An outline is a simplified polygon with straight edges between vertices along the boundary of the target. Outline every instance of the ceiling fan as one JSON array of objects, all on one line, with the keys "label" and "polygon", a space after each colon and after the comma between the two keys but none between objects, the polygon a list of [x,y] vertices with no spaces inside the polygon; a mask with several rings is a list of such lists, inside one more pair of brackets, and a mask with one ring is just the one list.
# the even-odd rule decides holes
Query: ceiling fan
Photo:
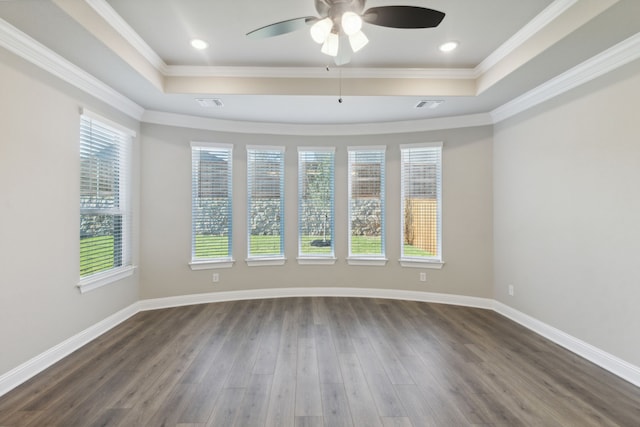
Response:
[{"label": "ceiling fan", "polygon": [[362,31],[363,22],[384,27],[406,29],[430,28],[437,27],[445,17],[445,13],[431,9],[413,6],[383,6],[364,9],[366,0],[313,0],[319,17],[309,16],[291,19],[271,24],[249,32],[247,36],[253,38],[264,38],[289,33],[303,28],[310,27],[311,36],[315,42],[322,45],[321,52],[333,57],[336,65],[343,65],[350,61],[352,53],[360,50],[368,43],[368,39]]}]

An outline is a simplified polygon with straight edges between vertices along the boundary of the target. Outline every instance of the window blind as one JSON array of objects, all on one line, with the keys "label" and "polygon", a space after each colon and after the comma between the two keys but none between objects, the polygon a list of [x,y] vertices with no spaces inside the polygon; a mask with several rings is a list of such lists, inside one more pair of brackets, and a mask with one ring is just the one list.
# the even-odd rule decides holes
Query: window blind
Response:
[{"label": "window blind", "polygon": [[385,147],[348,147],[348,178],[349,200],[349,257],[363,256],[368,257],[384,257],[385,253],[385,190],[384,186],[385,178]]},{"label": "window blind", "polygon": [[433,144],[401,145],[401,159],[402,239],[402,258],[419,258],[437,260],[441,260],[441,218],[442,214],[441,191],[441,163],[442,143]]},{"label": "window blind", "polygon": [[248,258],[265,257],[284,257],[284,147],[247,147],[248,235]]},{"label": "window blind", "polygon": [[298,149],[298,230],[299,256],[334,257],[334,177],[335,173],[334,166],[335,148],[331,147],[312,148],[308,147]]},{"label": "window blind", "polygon": [[232,146],[224,144],[200,143],[192,143],[192,261],[219,259],[230,259],[232,251]]},{"label": "window blind", "polygon": [[80,121],[80,277],[84,278],[118,268],[131,265],[130,243],[131,239],[130,182],[130,166],[132,146],[132,140],[130,135],[101,122],[97,119],[83,114]]}]

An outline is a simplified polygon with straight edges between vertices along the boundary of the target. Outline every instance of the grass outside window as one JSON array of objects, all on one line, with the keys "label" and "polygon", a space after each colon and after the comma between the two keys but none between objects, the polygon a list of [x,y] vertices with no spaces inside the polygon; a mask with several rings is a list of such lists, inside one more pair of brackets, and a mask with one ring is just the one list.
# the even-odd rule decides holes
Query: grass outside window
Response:
[{"label": "grass outside window", "polygon": [[[196,258],[214,258],[227,256],[228,238],[224,236],[196,235]],[[273,253],[274,249],[279,249],[280,241],[280,236],[251,236],[251,253],[255,255],[263,254],[268,255]],[[352,253],[358,255],[364,255],[373,253],[377,250],[379,250],[381,237],[357,236],[352,236]],[[302,236],[303,253],[331,254],[331,247],[317,247],[311,246],[311,242],[320,238],[319,236]],[[433,254],[416,247],[409,245],[404,245],[404,254],[408,256],[433,256]]]}]

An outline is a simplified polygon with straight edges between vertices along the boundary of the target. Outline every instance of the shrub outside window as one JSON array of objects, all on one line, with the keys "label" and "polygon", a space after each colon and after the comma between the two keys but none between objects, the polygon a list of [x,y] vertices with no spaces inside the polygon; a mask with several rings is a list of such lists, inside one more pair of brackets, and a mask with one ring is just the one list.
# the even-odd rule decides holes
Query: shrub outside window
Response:
[{"label": "shrub outside window", "polygon": [[348,147],[348,154],[349,224],[349,263],[367,260],[384,260],[385,254],[385,156],[386,147],[381,146],[373,147]]},{"label": "shrub outside window", "polygon": [[280,264],[284,262],[284,155],[285,151],[284,147],[248,146],[247,151],[247,181],[248,203],[248,259],[249,265],[255,264],[276,263]]},{"label": "shrub outside window", "polygon": [[131,189],[130,175],[133,132],[97,115],[85,110],[80,117],[80,240],[79,287],[82,292],[93,289],[132,274],[131,239],[132,234]]},{"label": "shrub outside window", "polygon": [[233,261],[232,254],[232,146],[227,144],[221,144],[201,142],[192,142],[191,146],[192,156],[192,226],[191,269],[222,267],[230,267]]},{"label": "shrub outside window", "polygon": [[299,147],[298,153],[298,258],[300,263],[311,262],[334,262],[334,177],[335,147]]}]

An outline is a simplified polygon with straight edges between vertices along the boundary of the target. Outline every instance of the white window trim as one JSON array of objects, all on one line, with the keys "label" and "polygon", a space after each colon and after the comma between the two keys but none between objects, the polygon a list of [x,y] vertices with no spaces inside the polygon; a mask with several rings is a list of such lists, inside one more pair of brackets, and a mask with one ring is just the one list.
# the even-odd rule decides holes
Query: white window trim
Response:
[{"label": "white window trim", "polygon": [[137,135],[135,131],[118,123],[98,114],[91,111],[85,108],[80,108],[80,114],[89,118],[92,120],[96,120],[102,124],[112,128],[116,131],[124,133],[128,136],[133,140]]},{"label": "white window trim", "polygon": [[[383,236],[382,240],[384,243],[382,248],[383,254],[381,255],[357,255],[351,254],[351,222],[348,214],[348,248],[349,254],[346,260],[349,265],[358,265],[363,266],[367,265],[372,266],[384,266],[389,261],[386,257],[386,236]],[[381,189],[384,193],[383,204],[383,221],[386,222],[386,205],[387,201],[386,196],[386,145],[377,145],[375,146],[348,146],[347,151],[348,155],[352,151],[356,151],[363,152],[367,151],[374,152],[384,151],[384,161],[382,165],[385,171],[384,176],[384,182],[381,182]],[[351,178],[348,176],[348,204],[351,200]],[[384,224],[382,233],[386,233],[386,224]],[[350,167],[349,160],[347,160],[347,170]]]},{"label": "white window trim", "polygon": [[133,275],[134,272],[137,267],[132,265],[116,268],[103,272],[91,275],[79,280],[77,287],[82,294],[91,291]]},{"label": "white window trim", "polygon": [[[443,227],[441,223],[440,235],[438,237],[438,244],[440,251],[439,257],[428,258],[416,257],[408,257],[404,256],[399,259],[399,262],[402,267],[434,269],[442,269],[445,263],[443,255],[443,240],[442,242]],[[430,142],[407,144],[400,144],[399,147],[401,154],[403,149],[420,148],[443,148],[443,144],[442,140],[437,142]],[[443,221],[444,212],[443,214],[442,194],[439,194],[438,204],[440,208],[440,220]],[[400,225],[400,235],[404,237],[404,218],[401,218]],[[441,151],[441,172],[442,170],[442,153]],[[403,244],[401,239],[401,245]],[[400,166],[402,169],[402,164]]]},{"label": "white window trim", "polygon": [[226,149],[230,150],[233,155],[233,148],[234,148],[233,144],[221,143],[212,142],[196,141],[191,141],[190,146],[192,148],[211,148]]},{"label": "white window trim", "polygon": [[[332,242],[332,253],[325,255],[320,255],[316,254],[310,255],[305,255],[301,254],[301,241],[299,233],[299,223],[297,224],[298,240],[298,252],[297,261],[299,265],[334,265],[337,259],[335,253],[335,242]],[[334,210],[333,215],[335,224],[335,181],[336,161],[335,156],[336,150],[336,146],[298,146],[297,149],[298,153],[305,152],[316,152],[333,153],[334,155],[333,163],[334,183],[333,206]],[[298,175],[295,179],[299,180],[299,162],[297,165],[297,171]],[[298,209],[299,207],[300,199],[296,200],[296,201]],[[298,198],[300,189],[298,187]],[[334,229],[332,235],[335,231]]]},{"label": "white window trim", "polygon": [[399,259],[400,265],[403,267],[417,268],[436,269],[442,269],[445,263],[444,261],[435,259],[429,259],[417,258],[405,257]]},{"label": "white window trim", "polygon": [[255,256],[245,260],[248,266],[252,267],[259,266],[280,266],[286,264],[286,257],[282,256],[267,256],[263,257]]},{"label": "white window trim", "polygon": [[384,266],[388,263],[388,258],[384,257],[375,257],[368,255],[366,256],[351,256],[347,257],[347,262],[349,265],[364,266]]},{"label": "white window trim", "polygon": [[[248,266],[273,266],[284,265],[286,261],[286,257],[284,255],[284,243],[283,246],[283,255],[251,256],[247,255],[245,261]],[[246,145],[247,159],[247,170],[248,168],[248,154],[250,150],[271,151],[281,152],[283,155],[283,172],[286,173],[286,146],[260,145]],[[247,254],[250,249],[251,242],[250,241],[249,226],[247,223]],[[247,219],[249,219],[249,200],[247,200]],[[282,230],[283,236],[286,228],[286,223]],[[285,194],[282,194],[284,203],[286,203]],[[284,183],[286,186],[286,177],[284,177]],[[285,212],[283,209],[282,215],[284,218]],[[248,192],[248,181],[247,183],[247,194]]]},{"label": "white window trim", "polygon": [[232,258],[223,258],[219,259],[202,260],[192,261],[188,263],[192,271],[223,268],[231,268],[236,261]]},{"label": "white window trim", "polygon": [[297,257],[297,261],[299,265],[334,265],[338,259],[333,255],[328,255],[326,256],[301,256]]},{"label": "white window trim", "polygon": [[[194,251],[193,240],[194,236],[192,234],[191,239],[191,259],[188,263],[190,268],[192,271],[212,269],[223,268],[231,268],[235,262],[232,256],[218,258],[200,259],[194,259]],[[191,141],[190,144],[191,157],[192,155],[193,148],[202,148],[225,149],[229,150],[230,154],[229,157],[233,166],[233,156],[234,144],[200,141]],[[193,198],[191,201],[191,221],[193,221]],[[231,230],[232,235],[228,238],[233,239],[233,227]],[[232,222],[233,220],[233,206],[232,208]],[[232,184],[233,186],[233,176],[231,176]],[[194,182],[190,182],[190,186],[192,186]],[[233,250],[233,243],[230,248]],[[192,169],[190,173],[194,173]],[[192,190],[190,187],[190,194]]]},{"label": "white window trim", "polygon": [[[109,284],[116,282],[132,275],[137,267],[133,263],[132,254],[130,253],[132,244],[131,239],[133,239],[130,223],[125,223],[125,227],[122,232],[122,239],[129,242],[123,245],[122,250],[122,258],[131,260],[129,264],[114,268],[103,272],[95,273],[79,279],[77,286],[81,294],[89,292]],[[82,121],[83,116],[96,121],[104,127],[111,127],[115,132],[120,132],[130,138],[129,156],[128,173],[132,174],[133,164],[132,166],[135,139],[137,135],[135,131],[90,110],[85,108],[80,108],[79,113]],[[122,188],[122,200],[125,205],[125,210],[129,215],[133,216],[133,208],[128,206],[133,203],[129,196],[131,188]],[[133,186],[133,178],[130,177],[129,185]],[[132,221],[133,217],[128,220]]]}]

